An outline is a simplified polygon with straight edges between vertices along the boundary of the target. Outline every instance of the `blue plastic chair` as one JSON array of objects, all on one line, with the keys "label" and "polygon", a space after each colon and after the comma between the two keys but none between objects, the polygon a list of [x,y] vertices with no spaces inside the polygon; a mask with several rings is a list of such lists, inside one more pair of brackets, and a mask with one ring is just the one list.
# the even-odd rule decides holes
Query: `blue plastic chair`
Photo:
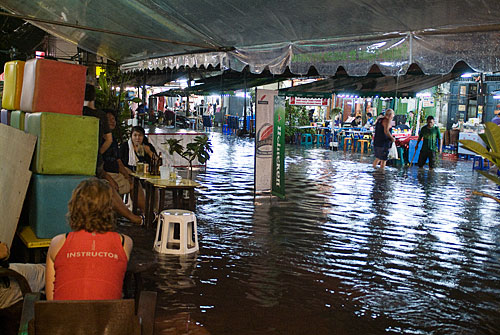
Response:
[{"label": "blue plastic chair", "polygon": [[474,169],[479,170],[489,170],[490,168],[490,164],[489,160],[482,158],[484,157],[478,156],[473,156],[473,171]]},{"label": "blue plastic chair", "polygon": [[301,143],[303,145],[312,145],[313,143],[312,135],[310,134],[302,134],[302,138]]},{"label": "blue plastic chair", "polygon": [[315,135],[316,137],[316,145],[321,146],[319,145],[324,146],[325,139],[325,135],[321,134],[317,134]]}]

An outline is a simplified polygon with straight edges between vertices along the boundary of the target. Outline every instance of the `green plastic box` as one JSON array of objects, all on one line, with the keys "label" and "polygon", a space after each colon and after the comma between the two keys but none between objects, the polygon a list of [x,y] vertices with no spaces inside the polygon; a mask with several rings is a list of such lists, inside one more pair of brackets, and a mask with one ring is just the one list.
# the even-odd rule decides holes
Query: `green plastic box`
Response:
[{"label": "green plastic box", "polygon": [[95,175],[98,147],[98,142],[99,120],[93,117],[54,113],[30,113],[26,119],[25,123],[25,131],[38,137],[37,143],[31,169],[34,173],[58,175],[62,174],[71,175]]}]

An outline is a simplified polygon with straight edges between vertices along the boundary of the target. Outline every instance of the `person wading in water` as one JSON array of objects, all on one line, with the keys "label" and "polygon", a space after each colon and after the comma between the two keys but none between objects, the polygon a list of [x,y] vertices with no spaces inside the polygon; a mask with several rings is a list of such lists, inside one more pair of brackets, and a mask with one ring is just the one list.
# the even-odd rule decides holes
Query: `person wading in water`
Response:
[{"label": "person wading in water", "polygon": [[380,162],[380,168],[384,169],[386,165],[386,161],[388,160],[388,155],[390,147],[395,140],[390,131],[391,129],[390,125],[394,116],[394,111],[391,109],[387,109],[384,117],[378,119],[375,124],[374,149],[375,159],[373,162],[373,166],[375,169]]}]

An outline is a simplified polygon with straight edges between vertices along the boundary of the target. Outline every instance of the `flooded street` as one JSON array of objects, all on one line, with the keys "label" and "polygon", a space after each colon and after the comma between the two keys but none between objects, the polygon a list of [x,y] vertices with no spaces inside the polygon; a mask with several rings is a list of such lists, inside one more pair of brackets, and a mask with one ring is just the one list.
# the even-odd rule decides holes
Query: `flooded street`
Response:
[{"label": "flooded street", "polygon": [[196,179],[203,186],[198,192],[197,211],[200,251],[193,256],[179,257],[156,254],[151,250],[155,231],[129,227],[135,243],[133,259],[140,261],[156,261],[157,265],[143,276],[145,289],[158,291],[156,334],[391,334],[500,334],[500,206],[492,200],[471,195],[473,189],[500,197],[500,189],[472,169],[472,163],[465,161],[442,161],[440,167],[434,171],[411,168],[388,168],[383,172],[371,168],[372,156],[331,151],[320,148],[286,145],[286,199],[263,197],[253,199],[254,140],[210,133],[214,150],[205,173],[200,173]]}]

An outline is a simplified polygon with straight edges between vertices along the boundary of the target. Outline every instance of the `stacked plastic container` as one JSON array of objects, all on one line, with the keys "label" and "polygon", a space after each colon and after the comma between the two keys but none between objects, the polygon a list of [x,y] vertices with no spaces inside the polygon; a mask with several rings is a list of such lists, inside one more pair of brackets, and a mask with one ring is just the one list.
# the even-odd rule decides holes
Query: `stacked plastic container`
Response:
[{"label": "stacked plastic container", "polygon": [[9,110],[11,126],[35,135],[38,139],[31,167],[33,174],[27,197],[29,204],[29,223],[37,238],[51,238],[55,235],[71,231],[66,220],[67,206],[74,188],[82,181],[95,174],[98,145],[98,136],[99,122],[97,118],[82,116],[86,75],[86,67],[72,64],[42,59],[33,59],[26,62],[16,61],[5,63],[5,79],[2,106],[5,110]]}]

